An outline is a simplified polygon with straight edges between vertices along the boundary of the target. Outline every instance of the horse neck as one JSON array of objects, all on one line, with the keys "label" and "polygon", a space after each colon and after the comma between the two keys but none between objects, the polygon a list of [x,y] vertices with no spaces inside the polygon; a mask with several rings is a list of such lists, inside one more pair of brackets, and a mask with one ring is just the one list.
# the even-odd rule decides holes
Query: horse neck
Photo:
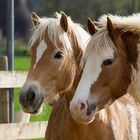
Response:
[{"label": "horse neck", "polygon": [[136,71],[133,67],[132,69],[133,69],[132,73],[133,71],[133,84],[131,90],[129,92],[139,104],[140,102],[140,44],[137,45],[138,55],[138,61],[137,64],[138,68]]},{"label": "horse neck", "polygon": [[[130,58],[132,62],[131,63],[131,83],[128,88],[127,93],[130,93],[128,94],[132,95],[136,102],[140,103],[140,95],[139,97],[140,93],[140,44],[139,40],[140,42],[140,37],[137,35],[131,35],[132,37],[132,43],[131,41],[127,42],[130,44],[127,44],[129,48],[130,51],[131,49],[131,52],[129,54],[132,56],[128,58]],[[127,39],[131,40],[131,38],[126,38],[127,41]]]},{"label": "horse neck", "polygon": [[81,75],[81,71],[80,73],[78,72],[75,77],[74,80],[73,84],[72,85],[66,93],[66,97],[68,101],[69,104],[70,102],[71,101],[73,97],[77,87],[80,80]]},{"label": "horse neck", "polygon": [[81,73],[80,63],[83,53],[83,52],[82,48],[79,47],[77,39],[74,33],[74,32],[71,31],[70,33],[71,35],[72,44],[74,55],[75,63],[76,67],[74,68],[76,68],[76,72],[73,83],[72,84],[69,89],[68,89],[66,93],[66,97],[68,101],[69,104],[75,92],[81,77],[81,75],[82,71]]},{"label": "horse neck", "polygon": [[[127,92],[131,95],[132,95],[136,102],[140,103],[140,70],[136,70],[132,67],[132,73],[133,77],[132,75],[133,79],[133,80],[129,87]],[[140,63],[139,65],[139,69],[140,69]]]}]

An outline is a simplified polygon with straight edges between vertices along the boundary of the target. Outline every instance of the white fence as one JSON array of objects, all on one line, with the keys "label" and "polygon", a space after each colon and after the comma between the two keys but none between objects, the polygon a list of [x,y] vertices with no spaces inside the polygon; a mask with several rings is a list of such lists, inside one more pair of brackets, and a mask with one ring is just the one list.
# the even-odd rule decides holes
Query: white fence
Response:
[{"label": "white fence", "polygon": [[[47,126],[48,122],[47,121],[43,121],[41,122],[23,123],[14,123],[0,124],[0,140],[7,140],[24,139],[39,138],[43,138],[45,137],[45,133]],[[0,71],[0,90],[6,90],[8,88],[17,88],[21,87],[24,83],[26,79],[27,75],[27,72],[17,71],[9,72],[11,71]],[[9,105],[7,101],[6,104],[4,106],[6,105],[7,106]],[[7,113],[8,115],[8,112]]]}]

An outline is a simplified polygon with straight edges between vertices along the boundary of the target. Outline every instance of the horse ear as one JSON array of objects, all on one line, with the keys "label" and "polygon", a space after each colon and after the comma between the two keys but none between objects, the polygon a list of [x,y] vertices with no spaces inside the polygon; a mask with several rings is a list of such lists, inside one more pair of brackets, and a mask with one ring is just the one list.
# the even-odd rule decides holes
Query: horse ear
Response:
[{"label": "horse ear", "polygon": [[94,23],[90,18],[88,18],[87,25],[89,33],[92,35],[98,31],[98,29]]},{"label": "horse ear", "polygon": [[62,28],[66,33],[68,29],[68,22],[67,17],[63,11],[61,14],[60,24]]},{"label": "horse ear", "polygon": [[113,39],[115,35],[115,33],[113,25],[109,17],[107,17],[107,28],[109,36]]},{"label": "horse ear", "polygon": [[34,11],[31,15],[31,17],[32,23],[34,27],[40,24],[39,21],[40,17],[39,19],[39,15],[38,17],[37,15]]}]

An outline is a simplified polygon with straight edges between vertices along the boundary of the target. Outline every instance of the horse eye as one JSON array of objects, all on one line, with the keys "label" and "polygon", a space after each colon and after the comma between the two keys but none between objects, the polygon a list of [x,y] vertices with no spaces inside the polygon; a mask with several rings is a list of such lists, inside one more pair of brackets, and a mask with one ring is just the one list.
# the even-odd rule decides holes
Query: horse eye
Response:
[{"label": "horse eye", "polygon": [[113,59],[107,59],[103,61],[103,65],[106,66],[107,65],[111,65],[113,63]]},{"label": "horse eye", "polygon": [[59,51],[59,52],[56,53],[54,57],[54,58],[59,59],[63,57],[63,53]]}]

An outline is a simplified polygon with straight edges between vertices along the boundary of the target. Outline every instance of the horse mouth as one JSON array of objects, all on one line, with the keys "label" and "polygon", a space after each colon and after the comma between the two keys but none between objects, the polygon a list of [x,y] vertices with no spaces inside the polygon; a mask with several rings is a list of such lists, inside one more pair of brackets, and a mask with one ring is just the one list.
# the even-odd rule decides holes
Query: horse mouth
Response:
[{"label": "horse mouth", "polygon": [[94,114],[92,117],[86,117],[88,116],[84,117],[78,117],[80,118],[72,116],[73,120],[80,124],[88,124],[92,122],[94,120],[95,116]]}]

